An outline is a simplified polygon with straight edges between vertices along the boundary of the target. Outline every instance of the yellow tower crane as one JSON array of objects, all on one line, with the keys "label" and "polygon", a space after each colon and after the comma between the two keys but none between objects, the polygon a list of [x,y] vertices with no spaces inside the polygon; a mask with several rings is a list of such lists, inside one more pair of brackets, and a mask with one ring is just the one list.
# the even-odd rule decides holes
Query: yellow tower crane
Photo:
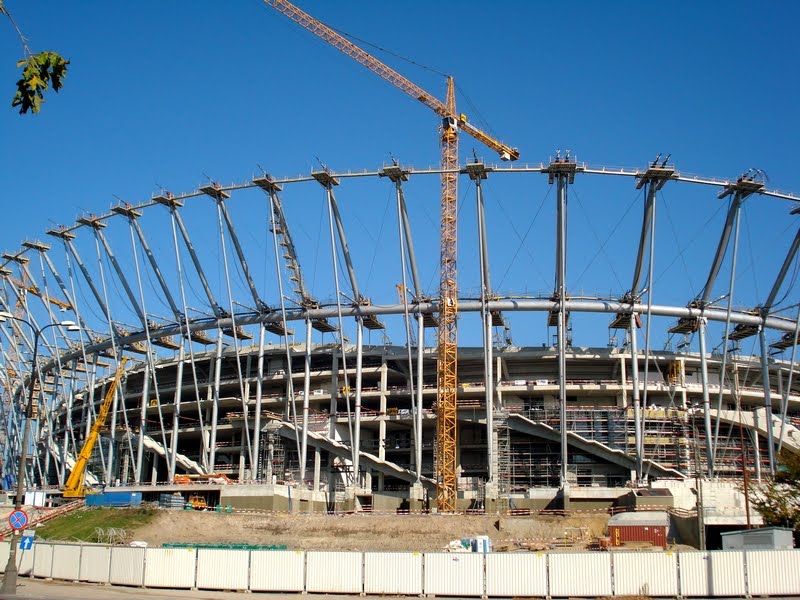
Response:
[{"label": "yellow tower crane", "polygon": [[440,271],[437,379],[438,384],[437,405],[436,469],[437,475],[437,507],[440,512],[454,512],[456,508],[457,487],[456,438],[457,429],[456,408],[457,382],[457,313],[458,309],[457,270],[457,219],[458,133],[460,129],[498,153],[503,161],[519,159],[519,151],[495,139],[467,122],[466,116],[456,112],[453,78],[448,76],[446,103],[442,102],[324,24],[286,0],[263,0],[272,7],[404,92],[427,106],[443,119],[439,129],[441,146],[441,188]]}]

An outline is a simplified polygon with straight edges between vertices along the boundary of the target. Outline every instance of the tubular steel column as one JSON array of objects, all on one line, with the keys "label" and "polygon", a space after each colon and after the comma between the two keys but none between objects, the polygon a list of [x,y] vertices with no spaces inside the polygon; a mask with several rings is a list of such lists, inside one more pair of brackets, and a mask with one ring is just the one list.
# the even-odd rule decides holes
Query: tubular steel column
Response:
[{"label": "tubular steel column", "polygon": [[[630,322],[631,355],[632,397],[634,412],[634,418],[636,473],[637,483],[642,481],[643,475],[643,449],[640,390],[639,379],[638,346],[638,329],[640,325],[638,314],[632,312]],[[654,229],[653,216],[656,193],[660,187],[654,183],[651,165],[640,184],[647,187],[645,206],[642,227],[634,272],[634,278],[631,289],[631,305],[636,302],[641,292],[641,283],[644,270],[643,263],[647,241],[652,239]],[[649,358],[646,353],[645,359],[647,364]]]},{"label": "tubular steel column", "polygon": [[358,318],[356,332],[356,385],[354,419],[355,420],[353,445],[354,447],[354,461],[353,466],[354,478],[356,486],[360,488],[360,445],[361,425],[360,420],[361,416],[362,388],[363,337],[363,326],[360,318]]},{"label": "tubular steel column", "polygon": [[566,491],[569,487],[567,478],[568,470],[568,447],[566,397],[566,333],[567,321],[566,298],[567,192],[567,185],[574,182],[574,176],[577,170],[577,164],[571,160],[568,153],[563,161],[559,155],[543,172],[548,174],[549,183],[557,182],[556,282],[555,299],[558,308],[557,319],[559,391],[561,459],[560,482],[562,490]]},{"label": "tubular steel column", "polygon": [[723,230],[715,254],[707,280],[700,295],[690,306],[699,307],[702,315],[696,319],[699,336],[701,360],[701,379],[703,391],[704,426],[705,430],[708,476],[713,478],[714,464],[713,442],[710,414],[710,401],[709,397],[705,331],[707,324],[707,320],[704,314],[717,276],[719,272],[729,241],[738,212],[744,199],[751,194],[763,189],[763,184],[743,177],[733,184],[725,187],[717,196],[721,199],[732,195]]},{"label": "tubular steel column", "polygon": [[566,323],[565,294],[566,259],[566,207],[567,201],[566,180],[563,175],[558,178],[558,205],[557,216],[558,222],[557,241],[558,265],[557,269],[558,291],[558,363],[559,381],[561,444],[561,467],[560,478],[561,488],[568,488],[567,477],[568,455],[566,401],[566,360],[565,335]]},{"label": "tubular steel column", "polygon": [[[652,304],[652,276],[655,230],[655,205],[657,193],[675,174],[673,166],[668,164],[669,155],[659,164],[661,153],[642,174],[637,176],[637,189],[645,189],[646,197],[642,225],[634,271],[634,275],[630,291],[626,298],[631,304],[629,331],[631,342],[632,399],[634,410],[636,461],[636,482],[643,480],[644,447],[642,433],[643,429],[639,380],[638,347],[638,338],[637,331],[641,324],[638,314],[633,311],[633,305],[639,300],[642,293],[642,280],[644,273],[644,259],[646,252],[649,256],[648,295],[648,333],[650,321],[650,311]],[[646,343],[645,364],[649,366],[649,344]]]},{"label": "tubular steel column", "polygon": [[145,431],[146,415],[146,411],[149,401],[150,373],[150,365],[146,362],[143,377],[143,387],[141,399],[140,414],[140,421],[135,468],[135,480],[137,484],[141,484],[141,479],[143,462],[143,452]]},{"label": "tubular steel column", "polygon": [[728,355],[729,351],[728,336],[733,308],[734,292],[736,277],[736,267],[738,255],[738,247],[741,215],[741,211],[737,211],[735,220],[733,245],[730,263],[730,270],[728,294],[726,316],[723,341],[724,346],[723,355],[719,371],[720,373],[720,380],[717,404],[717,419],[715,420],[712,450],[715,462],[717,453],[720,424],[721,423],[720,414],[724,392]]},{"label": "tubular steel column", "polygon": [[[254,434],[252,442],[253,448],[253,456],[257,464],[260,456],[261,424],[262,402],[263,386],[264,364],[265,338],[265,329],[262,323],[259,329],[259,336],[257,366],[256,391],[254,425]],[[256,469],[252,469],[252,480],[261,480],[262,475],[261,471],[256,473]]]},{"label": "tubular steel column", "polygon": [[714,457],[712,445],[712,431],[710,415],[710,402],[708,386],[707,353],[706,355],[706,331],[707,319],[704,317],[698,317],[698,328],[699,346],[701,362],[701,376],[703,397],[704,425],[706,439],[707,477],[713,477],[714,463]]},{"label": "tubular steel column", "polygon": [[[359,306],[358,286],[355,282],[355,275],[346,244],[341,239],[343,232],[332,190],[332,185],[338,185],[338,180],[330,175],[326,170],[311,174],[325,188],[328,213],[332,266],[336,295],[336,308],[339,327],[339,336],[344,384],[343,388],[347,411],[349,440],[351,449],[352,465],[355,466],[357,462],[357,451],[354,445],[353,418],[350,408],[350,398],[349,377],[347,369],[347,357],[343,327],[343,316],[341,308],[341,293],[339,283],[336,243],[336,236],[334,228],[335,222],[339,232],[342,249],[351,279],[357,310]],[[330,413],[332,418],[330,426],[331,436],[335,435],[335,422],[332,416],[337,412],[333,405],[335,401],[338,387],[338,369],[332,372],[334,380],[331,397],[332,405]],[[356,323],[360,326],[360,318]]]},{"label": "tubular steel column", "polygon": [[[355,395],[354,432],[351,441],[353,453],[353,472],[356,485],[360,485],[360,449],[362,386],[363,338],[364,319],[362,315],[361,307],[368,304],[368,300],[360,293],[342,220],[332,188],[336,180],[326,171],[311,174],[326,188],[329,210],[329,215],[335,224],[340,246],[347,270],[355,302],[356,316],[355,320],[356,324],[357,343],[356,352],[356,386]],[[345,387],[349,394],[349,382],[346,378]],[[340,302],[337,289],[337,307]],[[333,258],[336,262],[335,248]]]},{"label": "tubular steel column", "polygon": [[422,432],[423,398],[424,380],[423,376],[424,330],[424,325],[422,313],[418,311],[417,348],[417,409],[416,413],[417,427],[419,434],[419,443],[416,449],[417,473],[417,483],[420,482],[422,474],[422,456],[423,436]]},{"label": "tubular steel column", "polygon": [[[765,427],[767,433],[766,438],[770,475],[774,475],[775,471],[775,459],[774,448],[772,408],[770,379],[768,361],[768,348],[765,335],[765,329],[763,325],[759,328],[759,336],[761,360],[762,381],[764,393],[765,413],[766,422]],[[756,427],[753,432],[756,437],[758,432]]]},{"label": "tubular steel column", "polygon": [[[417,370],[417,383],[415,387],[411,342],[410,315],[408,302],[406,252],[410,263],[415,292],[414,297],[418,304],[420,294],[413,249],[401,182],[408,180],[408,172],[401,169],[398,164],[384,168],[380,175],[387,177],[395,184],[398,225],[398,234],[401,276],[401,292],[406,333],[406,347],[409,372],[409,384],[411,395],[411,404],[413,411],[413,423],[416,477],[416,482],[419,483],[421,478],[422,448],[422,423],[421,419],[422,403],[422,380],[421,376],[422,362],[422,344],[420,340],[424,341],[424,329],[422,315],[418,313]],[[381,439],[385,439],[385,420],[381,424],[383,433]],[[382,402],[385,403],[385,395],[382,395]]]},{"label": "tubular steel column", "polygon": [[639,382],[638,351],[637,313],[632,313],[630,325],[631,357],[632,399],[634,411],[635,452],[636,454],[636,475],[637,483],[642,480],[643,468],[641,408]]},{"label": "tubular steel column", "polygon": [[179,350],[178,361],[176,376],[175,391],[173,403],[173,424],[170,442],[170,452],[171,458],[168,462],[169,473],[168,480],[173,482],[176,472],[176,467],[178,451],[178,441],[179,437],[181,404],[182,397],[183,377],[185,354],[185,347],[183,337],[180,337],[181,342],[181,346]]},{"label": "tubular steel column", "polygon": [[[714,458],[713,438],[710,414],[709,382],[708,378],[706,344],[706,333],[707,321],[706,317],[700,317],[698,325],[701,359],[701,378],[703,393],[704,424],[706,440],[707,472],[709,477],[713,477],[714,469]],[[734,196],[729,207],[721,238],[719,242],[708,278],[702,292],[700,303],[701,310],[705,308],[711,295],[712,289],[720,268],[729,242],[730,236],[744,196],[742,192],[737,190],[733,192]]]},{"label": "tubular steel column", "polygon": [[305,473],[307,457],[308,437],[309,404],[310,386],[311,356],[312,326],[310,318],[306,318],[305,325],[306,332],[305,339],[304,374],[304,393],[302,423],[301,458],[300,463],[301,480],[305,479]]},{"label": "tubular steel column", "polygon": [[218,335],[216,342],[215,367],[213,393],[213,398],[211,420],[211,434],[209,446],[209,468],[210,472],[215,472],[215,465],[216,443],[220,396],[220,385],[222,365],[222,335]]},{"label": "tubular steel column", "polygon": [[465,170],[475,183],[476,189],[477,220],[478,226],[480,279],[481,285],[481,312],[483,331],[484,370],[487,452],[487,482],[494,485],[496,473],[495,458],[493,449],[494,425],[493,421],[494,401],[493,349],[492,336],[492,316],[488,309],[488,302],[491,294],[490,273],[488,258],[488,248],[486,235],[485,212],[481,181],[487,178],[487,170],[482,163],[477,162],[466,165]]}]

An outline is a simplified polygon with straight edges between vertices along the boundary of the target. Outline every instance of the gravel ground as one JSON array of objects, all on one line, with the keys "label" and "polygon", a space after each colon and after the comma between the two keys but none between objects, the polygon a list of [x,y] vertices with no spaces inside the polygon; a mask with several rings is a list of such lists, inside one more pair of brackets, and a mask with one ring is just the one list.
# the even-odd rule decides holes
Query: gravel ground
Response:
[{"label": "gravel ground", "polygon": [[529,517],[468,516],[462,515],[418,515],[396,516],[357,514],[348,515],[278,514],[255,515],[181,511],[163,511],[150,523],[132,532],[132,539],[146,541],[150,545],[159,545],[166,542],[236,543],[267,545],[284,543],[289,549],[304,550],[403,551],[433,551],[443,549],[451,540],[488,534],[496,547],[515,546],[514,541],[536,544],[578,533],[581,527],[589,537],[605,534],[608,516],[604,514],[564,518],[547,516]]}]

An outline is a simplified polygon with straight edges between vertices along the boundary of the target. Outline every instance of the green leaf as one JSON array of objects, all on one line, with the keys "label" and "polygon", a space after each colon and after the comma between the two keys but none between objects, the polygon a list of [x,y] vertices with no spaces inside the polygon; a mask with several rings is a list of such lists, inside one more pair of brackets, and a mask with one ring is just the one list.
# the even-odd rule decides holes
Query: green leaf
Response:
[{"label": "green leaf", "polygon": [[22,77],[17,83],[17,91],[12,101],[12,107],[20,107],[20,114],[39,112],[44,101],[44,92],[51,88],[57,92],[63,85],[63,79],[65,78],[69,61],[52,51],[46,51],[31,56],[27,59],[19,62],[17,66],[23,68]]}]

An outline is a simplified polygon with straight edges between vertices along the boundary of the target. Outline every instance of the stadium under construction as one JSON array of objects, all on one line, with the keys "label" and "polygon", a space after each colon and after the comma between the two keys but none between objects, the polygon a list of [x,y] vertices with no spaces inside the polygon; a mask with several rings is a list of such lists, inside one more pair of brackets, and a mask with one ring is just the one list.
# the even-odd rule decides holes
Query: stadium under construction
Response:
[{"label": "stadium under construction", "polygon": [[[26,426],[30,426],[26,482],[57,495],[63,490],[108,395],[110,406],[83,475],[84,485],[143,490],[149,498],[189,483],[214,491],[209,500],[243,507],[303,510],[435,510],[441,475],[437,457],[442,390],[435,332],[441,321],[441,300],[425,286],[438,275],[438,257],[425,236],[435,239],[438,228],[425,223],[417,198],[435,195],[441,170],[404,168],[395,164],[371,172],[335,173],[325,169],[295,178],[258,177],[229,187],[213,182],[180,196],[164,192],[140,204],[121,203],[103,215],[83,215],[75,225],[48,230],[48,241],[28,241],[2,257],[0,304],[3,489],[13,489]],[[475,161],[458,168],[464,187],[461,240],[476,240],[461,256],[456,398],[457,510],[487,511],[588,505],[657,482],[759,478],[774,470],[780,452],[800,453],[800,387],[794,374],[799,320],[786,309],[797,269],[800,230],[776,231],[771,253],[750,266],[771,283],[768,292],[744,308],[734,302],[746,284],[736,287],[741,216],[747,199],[760,198],[777,214],[796,211],[798,197],[767,189],[756,171],[728,181],[684,175],[666,160],[638,169],[597,168],[560,154],[540,165],[494,166]],[[571,290],[567,283],[567,198],[579,180],[602,182],[595,194],[608,204],[622,187],[637,194],[626,212],[628,236],[612,232],[616,269],[628,269],[630,285],[604,295]],[[673,208],[711,206],[702,234],[711,253],[693,255],[690,262],[706,281],[696,296],[675,300],[684,274],[657,279],[656,204],[669,187]],[[523,195],[504,186],[512,181],[543,193],[539,209],[550,207],[557,227],[551,241],[544,232],[533,242],[508,234],[492,241],[493,197]],[[554,263],[554,287],[544,292],[512,293],[492,286],[490,263],[496,244],[536,248],[525,260],[513,258],[524,274]],[[593,269],[608,240],[581,248],[595,258],[569,254],[578,267]],[[677,237],[663,252],[666,261],[683,260],[690,241]],[[116,390],[106,394],[123,356],[128,359]],[[363,208],[369,198],[385,198],[384,210]],[[638,203],[642,219],[627,215]]]}]

